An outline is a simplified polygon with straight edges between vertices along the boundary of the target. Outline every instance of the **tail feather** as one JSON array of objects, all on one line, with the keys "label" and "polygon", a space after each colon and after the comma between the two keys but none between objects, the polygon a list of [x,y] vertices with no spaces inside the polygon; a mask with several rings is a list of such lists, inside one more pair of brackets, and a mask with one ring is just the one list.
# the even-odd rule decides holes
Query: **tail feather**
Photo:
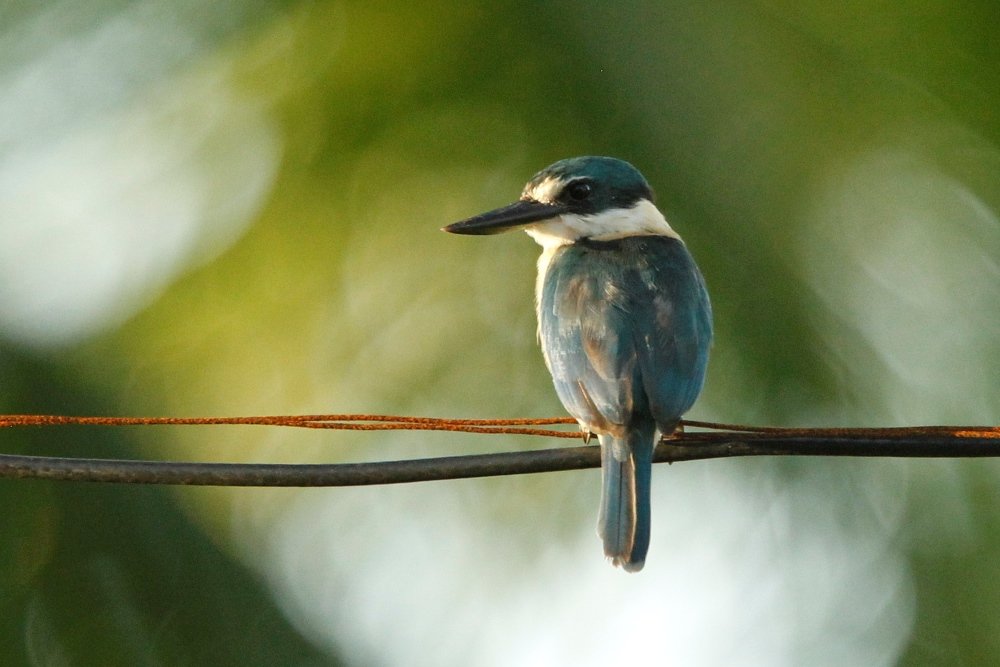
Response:
[{"label": "tail feather", "polygon": [[650,540],[650,488],[653,450],[656,442],[656,426],[650,425],[632,429],[622,438],[601,435],[602,463],[602,500],[598,523],[598,532],[604,543],[605,554],[613,564],[631,572],[638,571],[643,567]]}]

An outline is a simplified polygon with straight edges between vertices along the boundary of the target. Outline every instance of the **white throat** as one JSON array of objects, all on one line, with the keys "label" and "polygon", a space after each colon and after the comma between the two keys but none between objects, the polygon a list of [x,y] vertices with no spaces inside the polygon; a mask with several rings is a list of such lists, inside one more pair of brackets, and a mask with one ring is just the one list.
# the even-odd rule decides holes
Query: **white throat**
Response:
[{"label": "white throat", "polygon": [[544,248],[548,249],[572,243],[581,238],[586,238],[598,241],[607,241],[642,235],[662,235],[680,240],[679,236],[670,226],[660,211],[649,200],[643,199],[630,208],[613,209],[592,215],[563,214],[559,216],[527,227],[525,231]]}]

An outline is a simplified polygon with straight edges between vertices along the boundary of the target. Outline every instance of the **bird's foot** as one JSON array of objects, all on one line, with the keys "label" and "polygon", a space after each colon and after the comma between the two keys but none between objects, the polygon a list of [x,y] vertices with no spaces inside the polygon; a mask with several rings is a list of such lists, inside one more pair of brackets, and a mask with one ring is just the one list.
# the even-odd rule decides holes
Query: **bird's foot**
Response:
[{"label": "bird's foot", "polygon": [[671,432],[662,434],[662,439],[666,440],[682,438],[685,432],[683,422],[678,422],[674,427],[674,428]]},{"label": "bird's foot", "polygon": [[581,425],[581,433],[584,444],[589,444],[594,434],[587,428]]}]

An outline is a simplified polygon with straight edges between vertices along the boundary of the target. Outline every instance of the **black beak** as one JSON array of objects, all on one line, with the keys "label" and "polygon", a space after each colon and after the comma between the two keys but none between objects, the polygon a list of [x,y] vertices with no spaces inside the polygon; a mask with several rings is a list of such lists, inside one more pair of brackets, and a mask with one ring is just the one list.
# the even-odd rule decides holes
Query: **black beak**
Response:
[{"label": "black beak", "polygon": [[497,209],[448,225],[441,230],[457,234],[478,235],[484,235],[493,234],[524,227],[532,223],[552,218],[564,213],[567,209],[561,205],[544,203],[528,199],[519,201],[504,207]]}]

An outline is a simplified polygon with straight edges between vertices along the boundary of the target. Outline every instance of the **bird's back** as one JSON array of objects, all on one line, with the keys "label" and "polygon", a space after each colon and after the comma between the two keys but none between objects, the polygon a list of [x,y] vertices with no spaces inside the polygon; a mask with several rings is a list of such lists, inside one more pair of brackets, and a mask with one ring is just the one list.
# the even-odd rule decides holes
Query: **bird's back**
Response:
[{"label": "bird's back", "polygon": [[554,249],[541,271],[538,299],[539,333],[547,365],[553,377],[557,393],[568,411],[593,432],[617,435],[633,423],[653,420],[662,432],[671,432],[679,419],[692,406],[703,384],[712,332],[710,305],[702,276],[681,240],[665,236],[645,235],[606,241],[581,240]]}]

